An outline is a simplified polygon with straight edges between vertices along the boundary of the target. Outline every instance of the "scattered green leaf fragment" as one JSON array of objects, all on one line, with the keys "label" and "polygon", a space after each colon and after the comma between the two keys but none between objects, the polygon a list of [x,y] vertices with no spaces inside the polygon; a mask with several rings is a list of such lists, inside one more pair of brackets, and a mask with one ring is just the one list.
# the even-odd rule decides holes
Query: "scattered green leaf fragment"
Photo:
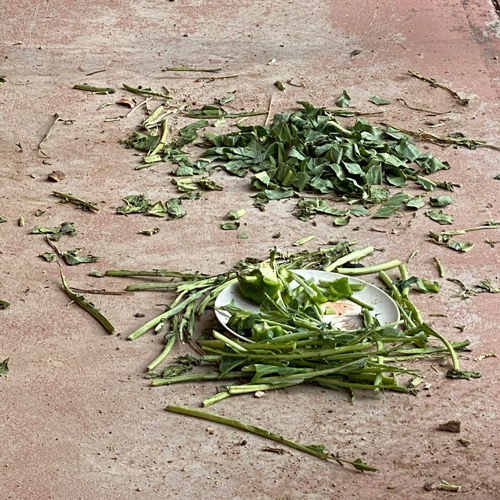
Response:
[{"label": "scattered green leaf fragment", "polygon": [[61,257],[63,258],[67,265],[71,266],[80,264],[85,263],[92,263],[97,262],[99,258],[95,256],[90,255],[84,256],[78,256],[81,250],[82,249],[77,248],[72,250],[65,251],[61,253]]},{"label": "scattered green leaf fragment", "polygon": [[5,360],[0,363],[0,376],[5,376],[7,375],[9,370],[8,368],[9,358],[6,358]]},{"label": "scattered green leaf fragment", "polygon": [[160,228],[159,228],[155,227],[157,228],[148,229],[144,229],[139,231],[139,234],[150,236],[157,234],[160,232]]},{"label": "scattered green leaf fragment", "polygon": [[2,86],[6,81],[6,77],[4,76],[0,76],[0,86]]},{"label": "scattered green leaf fragment", "polygon": [[445,374],[447,378],[456,379],[465,379],[469,380],[472,378],[480,378],[483,376],[478,372],[473,371],[447,370],[449,371]]},{"label": "scattered green leaf fragment", "polygon": [[274,84],[280,91],[284,91],[285,89],[285,88],[284,84],[280,81],[279,80],[274,83]]},{"label": "scattered green leaf fragment", "polygon": [[312,235],[301,238],[292,244],[295,246],[301,246],[307,243],[316,237],[317,236]]},{"label": "scattered green leaf fragment", "polygon": [[226,230],[236,230],[238,229],[240,225],[239,221],[235,221],[233,222],[225,222],[221,224],[221,229]]},{"label": "scattered green leaf fragment", "polygon": [[452,249],[460,252],[464,252],[464,253],[469,251],[473,248],[474,244],[475,243],[463,241],[452,241],[448,243],[448,247]]},{"label": "scattered green leaf fragment", "polygon": [[450,196],[446,195],[440,195],[442,196],[435,197],[431,197],[429,201],[431,206],[436,207],[445,207],[449,205],[453,202],[453,200]]},{"label": "scattered green leaf fragment", "polygon": [[349,95],[346,90],[343,90],[342,95],[338,98],[336,102],[335,101],[336,106],[343,108],[346,108],[350,106],[351,97]]},{"label": "scattered green leaf fragment", "polygon": [[246,214],[246,210],[244,209],[241,209],[237,210],[230,210],[226,216],[229,220],[238,220]]},{"label": "scattered green leaf fragment", "polygon": [[215,101],[218,104],[222,106],[234,100],[235,100],[235,95],[229,95],[229,96],[221,98],[216,98]]},{"label": "scattered green leaf fragment", "polygon": [[343,217],[338,217],[334,218],[333,222],[334,226],[344,226],[350,223],[351,217],[349,216],[345,216]]},{"label": "scattered green leaf fragment", "polygon": [[392,195],[386,202],[373,216],[375,218],[389,218],[406,203],[412,198],[409,194],[402,192]]},{"label": "scattered green leaf fragment", "polygon": [[43,215],[46,212],[43,210],[38,209],[35,213],[35,215],[34,213],[35,217],[39,217]]},{"label": "scattered green leaf fragment", "polygon": [[237,239],[248,239],[248,235],[245,233],[240,233],[237,235]]},{"label": "scattered green leaf fragment", "polygon": [[416,285],[415,290],[423,293],[427,293],[431,292],[435,293],[439,292],[440,288],[439,283],[435,281],[431,282],[425,279],[416,277],[411,277],[401,283],[400,286],[402,290],[414,284]]},{"label": "scattered green leaf fragment", "polygon": [[93,86],[86,84],[78,84],[73,86],[74,89],[91,92],[97,94],[112,94],[116,92],[116,89],[107,87],[99,87]]},{"label": "scattered green leaf fragment", "polygon": [[438,487],[439,490],[441,490],[453,492],[460,492],[461,490],[461,486],[456,485],[452,483],[442,480]]},{"label": "scattered green leaf fragment", "polygon": [[46,252],[44,253],[39,255],[39,257],[41,257],[47,261],[48,262],[52,262],[56,260],[58,256],[56,252]]},{"label": "scattered green leaf fragment", "polygon": [[283,438],[282,436],[261,428],[251,425],[243,423],[237,420],[231,419],[196,409],[176,406],[168,406],[165,408],[169,411],[199,418],[240,429],[272,440],[293,448],[310,454],[322,459],[334,461],[339,463],[352,465],[356,470],[363,471],[368,471],[375,472],[377,469],[368,465],[360,459],[349,461],[326,452],[323,446],[312,445],[308,446]]},{"label": "scattered green leaf fragment", "polygon": [[171,198],[165,203],[166,208],[166,212],[170,220],[182,218],[186,215],[186,211],[182,204],[181,199],[177,198]]},{"label": "scattered green leaf fragment", "polygon": [[378,106],[385,105],[387,105],[391,103],[391,101],[381,97],[374,95],[369,100],[369,101]]},{"label": "scattered green leaf fragment", "polygon": [[73,222],[63,222],[60,227],[50,227],[36,226],[31,230],[29,234],[46,234],[50,240],[57,241],[63,236],[66,235],[72,237],[76,235],[76,231]]},{"label": "scattered green leaf fragment", "polygon": [[279,232],[275,233],[272,236],[273,239],[277,239],[281,237],[281,233]]},{"label": "scattered green leaf fragment", "polygon": [[371,211],[367,208],[363,206],[359,205],[356,205],[349,208],[348,213],[356,217],[363,217],[371,215]]},{"label": "scattered green leaf fragment", "polygon": [[19,217],[18,222],[18,226],[20,227],[24,227],[25,225],[25,221],[24,217],[20,216],[22,217]]},{"label": "scattered green leaf fragment", "polygon": [[0,216],[0,223],[3,223],[7,222],[7,218],[6,218],[2,216]]},{"label": "scattered green leaf fragment", "polygon": [[483,290],[490,293],[500,293],[500,287],[496,286],[493,284],[491,279],[487,278],[479,283],[477,286]]},{"label": "scattered green leaf fragment", "polygon": [[206,177],[202,177],[196,181],[196,184],[201,188],[205,190],[211,190],[222,191],[223,187],[219,185],[214,181]]},{"label": "scattered green leaf fragment", "polygon": [[494,179],[496,180],[500,180],[500,174],[499,174],[495,176]]},{"label": "scattered green leaf fragment", "polygon": [[8,309],[6,308],[10,307],[10,303],[6,301],[0,300],[0,309]]},{"label": "scattered green leaf fragment", "polygon": [[422,208],[425,204],[425,203],[420,196],[415,196],[410,199],[406,204],[407,208],[414,208],[418,210],[418,209]]},{"label": "scattered green leaf fragment", "polygon": [[433,220],[437,222],[442,225],[451,225],[453,222],[453,216],[449,214],[444,213],[443,211],[439,209],[434,209],[436,210],[432,210],[426,211],[426,215]]}]

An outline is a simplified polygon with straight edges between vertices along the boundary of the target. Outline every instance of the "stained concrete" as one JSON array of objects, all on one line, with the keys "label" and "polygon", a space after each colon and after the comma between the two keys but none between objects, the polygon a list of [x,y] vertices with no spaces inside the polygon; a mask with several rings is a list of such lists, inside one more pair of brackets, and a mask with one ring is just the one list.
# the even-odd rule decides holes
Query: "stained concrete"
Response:
[{"label": "stained concrete", "polygon": [[[163,230],[150,239],[136,232],[153,224],[149,218],[117,216],[115,210],[125,195],[143,193],[152,199],[165,199],[176,193],[169,176],[171,166],[159,165],[137,172],[138,157],[120,144],[145,116],[140,111],[121,121],[104,121],[126,113],[121,107],[101,105],[127,95],[96,96],[71,89],[77,82],[116,87],[124,84],[170,90],[177,104],[203,104],[234,91],[232,110],[267,110],[271,99],[271,112],[293,109],[299,99],[330,107],[345,88],[360,111],[377,109],[366,100],[376,93],[394,101],[373,122],[389,122],[416,130],[440,119],[403,107],[398,97],[415,107],[449,112],[437,133],[458,132],[499,145],[500,23],[494,4],[484,0],[361,1],[182,1],[158,2],[113,0],[74,2],[58,0],[2,1],[0,74],[7,78],[0,90],[0,153],[0,215],[8,219],[0,227],[0,297],[13,305],[0,313],[0,360],[10,357],[9,376],[0,378],[1,409],[0,446],[0,497],[7,499],[250,498],[275,499],[368,498],[372,499],[441,498],[452,493],[424,490],[424,483],[445,480],[460,485],[466,499],[499,499],[498,362],[494,357],[473,361],[483,353],[500,353],[498,337],[498,295],[484,293],[462,300],[457,284],[438,278],[432,257],[438,256],[448,275],[471,288],[485,277],[499,281],[498,247],[484,241],[500,241],[499,230],[470,232],[465,237],[476,246],[464,255],[427,242],[429,229],[442,229],[419,212],[415,218],[407,212],[388,220],[365,219],[340,229],[318,216],[315,227],[290,216],[294,201],[273,202],[265,213],[252,208],[247,180],[213,174],[225,190],[185,204],[189,215],[179,221],[155,222]],[[321,443],[344,458],[359,457],[381,469],[378,473],[363,474],[286,449],[284,455],[264,452],[267,441],[233,430],[165,412],[165,404],[196,405],[217,388],[210,383],[152,389],[143,377],[145,366],[161,349],[161,338],[148,335],[134,342],[125,341],[126,335],[161,310],[167,299],[160,293],[91,296],[120,332],[110,337],[88,314],[71,304],[61,289],[58,267],[37,257],[49,249],[41,236],[27,234],[35,224],[55,226],[66,220],[74,221],[78,235],[61,243],[102,257],[97,264],[63,268],[71,286],[121,291],[130,281],[89,278],[88,270],[164,268],[218,273],[247,255],[263,257],[276,242],[269,237],[281,231],[280,248],[291,251],[297,238],[314,233],[310,248],[344,238],[384,250],[367,259],[367,264],[397,258],[407,261],[413,273],[439,280],[443,288],[438,295],[413,297],[433,326],[453,340],[470,339],[473,352],[461,355],[462,368],[482,372],[482,379],[450,381],[443,376],[447,367],[431,362],[419,365],[431,389],[412,396],[398,394],[358,395],[353,403],[347,394],[307,386],[272,392],[259,400],[246,395],[219,403],[213,411],[264,427],[305,443]],[[452,230],[479,225],[488,220],[499,220],[499,151],[481,148],[473,151],[426,145],[452,168],[434,176],[460,184],[447,211],[456,217]],[[222,74],[239,74],[237,78],[199,81],[196,75],[161,72],[163,67],[179,65],[222,68]],[[245,240],[218,228],[225,212],[236,207],[246,207]],[[55,189],[99,202],[99,213],[87,213],[59,203],[50,194]],[[463,108],[447,93],[407,75],[408,68],[434,78],[471,99]],[[59,123],[40,153],[36,148],[57,112],[68,123]],[[461,435],[438,431],[436,426],[453,418],[462,421]],[[58,185],[47,182],[48,172],[62,170],[68,177]],[[290,80],[304,87],[288,86],[283,93],[273,83]],[[246,123],[264,123],[263,116],[250,119]],[[467,448],[458,442],[459,436],[471,441]],[[23,228],[16,223],[21,215],[27,222]],[[173,119],[174,130],[185,122]]]}]

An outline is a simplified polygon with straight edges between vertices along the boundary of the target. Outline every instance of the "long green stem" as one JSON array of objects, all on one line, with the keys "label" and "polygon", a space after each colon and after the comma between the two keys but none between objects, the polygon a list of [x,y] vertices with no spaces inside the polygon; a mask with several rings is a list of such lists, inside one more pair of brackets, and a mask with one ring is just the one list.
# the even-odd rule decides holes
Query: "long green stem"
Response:
[{"label": "long green stem", "polygon": [[324,268],[325,271],[329,272],[333,271],[337,268],[349,262],[356,261],[368,255],[373,252],[374,252],[375,248],[370,246],[364,248],[356,250],[338,259]]},{"label": "long green stem", "polygon": [[328,453],[319,450],[319,448],[307,446],[287,439],[279,435],[264,429],[232,419],[191,408],[168,405],[165,410],[172,412],[195,417],[233,427],[267,438],[285,445],[292,448],[308,453],[322,459],[335,461],[352,465],[356,469],[362,471],[377,471],[377,469],[366,464],[359,459],[352,461],[347,460],[336,457]]},{"label": "long green stem", "polygon": [[390,269],[398,266],[402,263],[396,259],[381,264],[360,268],[337,268],[337,272],[343,274],[355,276],[360,275],[376,273]]},{"label": "long green stem", "polygon": [[158,356],[148,365],[147,370],[150,371],[154,370],[168,355],[170,352],[174,344],[176,339],[175,335],[171,335],[171,336],[168,340],[161,354]]}]

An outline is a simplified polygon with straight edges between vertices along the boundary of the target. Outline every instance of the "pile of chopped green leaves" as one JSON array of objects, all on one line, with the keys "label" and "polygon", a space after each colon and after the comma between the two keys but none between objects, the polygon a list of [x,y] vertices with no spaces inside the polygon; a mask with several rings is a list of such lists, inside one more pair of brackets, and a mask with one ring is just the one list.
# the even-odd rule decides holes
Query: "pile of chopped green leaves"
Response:
[{"label": "pile of chopped green leaves", "polygon": [[[329,194],[352,203],[358,203],[358,210],[368,211],[365,206],[386,202],[375,217],[388,217],[404,205],[413,208],[421,208],[424,204],[420,197],[414,197],[401,191],[390,197],[389,187],[403,188],[413,181],[427,192],[440,188],[453,191],[454,185],[450,182],[433,181],[425,177],[439,170],[450,168],[448,163],[441,161],[430,152],[424,153],[409,140],[408,135],[390,126],[383,128],[375,126],[358,117],[352,127],[343,126],[336,120],[334,111],[315,107],[301,100],[302,109],[292,113],[275,113],[272,124],[263,126],[236,124],[238,131],[220,135],[207,131],[199,145],[206,149],[198,160],[190,161],[190,155],[183,148],[200,137],[198,131],[210,125],[208,120],[201,120],[181,128],[178,140],[167,142],[167,110],[162,105],[140,124],[142,131],[133,133],[124,143],[128,146],[145,152],[143,168],[156,162],[169,160],[178,164],[176,176],[188,176],[205,173],[209,164],[212,172],[215,165],[233,175],[241,177],[251,174],[251,184],[258,191],[254,196],[256,205],[261,207],[270,200],[300,196],[304,193]],[[338,226],[349,222],[344,214],[344,220],[338,220]]]},{"label": "pile of chopped green leaves", "polygon": [[[389,196],[387,186],[402,188],[411,180],[422,185],[422,177],[443,169],[448,169],[450,164],[441,161],[430,153],[424,153],[411,142],[406,135],[390,127],[383,129],[359,118],[352,127],[344,127],[324,108],[316,108],[306,102],[300,102],[304,109],[291,113],[276,113],[272,125],[264,126],[246,126],[239,124],[237,132],[221,135],[206,133],[204,137],[208,147],[201,156],[213,162],[224,161],[222,168],[233,175],[244,176],[248,173],[253,173],[252,186],[258,190],[257,198],[269,200],[290,197],[305,191],[324,194],[335,194],[347,200],[357,200],[370,204],[386,201]],[[433,183],[432,187],[453,188],[449,183]],[[430,186],[423,184],[425,190]]]}]

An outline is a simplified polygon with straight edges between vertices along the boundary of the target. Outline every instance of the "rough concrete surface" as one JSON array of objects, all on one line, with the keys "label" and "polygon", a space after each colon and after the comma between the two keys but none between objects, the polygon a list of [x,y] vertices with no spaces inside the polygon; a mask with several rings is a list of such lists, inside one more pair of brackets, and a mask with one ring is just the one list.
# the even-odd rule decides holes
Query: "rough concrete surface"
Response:
[{"label": "rough concrete surface", "polygon": [[[156,499],[160,498],[309,499],[434,499],[459,495],[468,499],[500,499],[498,358],[473,359],[485,353],[500,353],[498,334],[498,294],[481,293],[464,300],[457,284],[438,277],[432,257],[437,256],[450,276],[472,288],[485,277],[500,282],[498,247],[500,230],[475,231],[465,235],[476,247],[464,254],[427,242],[429,229],[443,229],[419,211],[415,217],[407,210],[388,220],[361,219],[344,227],[333,227],[330,219],[317,217],[315,226],[290,216],[295,200],[272,202],[264,213],[253,208],[248,181],[215,172],[213,176],[225,189],[186,203],[187,217],[171,222],[115,214],[124,195],[144,193],[154,201],[176,194],[167,163],[135,171],[139,158],[119,142],[133,131],[144,116],[143,109],[120,121],[104,121],[127,112],[117,105],[99,107],[130,94],[95,95],[72,89],[78,82],[119,88],[122,83],[161,90],[165,85],[177,104],[201,105],[235,92],[228,110],[267,110],[272,96],[271,112],[294,109],[299,99],[330,108],[345,88],[359,110],[377,111],[367,99],[376,93],[393,101],[373,123],[388,122],[416,130],[445,117],[436,133],[460,132],[499,145],[500,91],[500,20],[496,3],[485,0],[287,1],[174,0],[161,2],[113,0],[74,2],[59,0],[2,0],[0,75],[7,81],[0,87],[0,215],[8,220],[0,226],[0,298],[12,304],[0,313],[0,361],[10,357],[8,377],[0,377],[0,499]],[[163,311],[167,297],[158,292],[90,297],[114,323],[119,334],[109,336],[88,314],[69,302],[61,288],[58,266],[37,257],[49,249],[42,235],[27,235],[33,225],[55,226],[66,220],[74,221],[78,235],[60,243],[101,257],[97,263],[63,268],[71,286],[120,291],[134,280],[89,278],[88,270],[162,268],[220,273],[246,256],[264,257],[276,242],[270,235],[281,231],[280,249],[292,251],[295,240],[314,233],[309,249],[343,238],[384,249],[365,259],[368,264],[396,258],[406,261],[417,250],[409,265],[412,273],[439,280],[442,292],[413,298],[433,326],[453,340],[470,339],[472,352],[461,355],[463,369],[481,371],[481,380],[448,380],[440,363],[424,362],[419,365],[431,389],[412,396],[390,392],[376,396],[358,393],[353,403],[348,394],[304,386],[271,392],[259,399],[248,396],[230,398],[213,407],[214,412],[260,426],[304,443],[319,443],[349,459],[359,457],[380,469],[379,473],[361,473],[288,449],[281,455],[262,451],[267,441],[229,428],[165,412],[166,404],[197,406],[218,384],[206,383],[153,388],[144,377],[145,366],[162,349],[162,339],[148,334],[131,343],[124,338],[146,320]],[[500,219],[499,151],[483,148],[472,151],[419,143],[450,163],[452,169],[435,173],[435,178],[460,183],[447,210],[455,216],[454,230]],[[228,209],[247,208],[244,229],[249,239],[237,239],[235,231],[222,231],[219,226]],[[176,66],[221,67],[223,75],[239,74],[231,79],[199,80],[200,74],[162,72],[163,67]],[[54,189],[99,202],[99,213],[83,212],[50,196]],[[470,105],[463,107],[448,93],[408,75],[409,69],[437,79],[470,99]],[[445,480],[463,487],[460,493],[424,489],[424,484]],[[37,147],[57,112],[67,123],[59,123],[39,153]],[[461,420],[461,434],[437,431],[438,425],[451,419]],[[433,116],[404,107],[401,97],[411,106],[450,113]],[[66,179],[57,184],[46,181],[53,169],[65,172]],[[150,238],[136,233],[155,224],[163,230]],[[290,80],[304,87],[288,85],[281,93],[273,82]],[[246,123],[263,123],[266,116],[256,116]],[[180,118],[170,124],[174,130],[185,123]],[[179,346],[173,355],[189,351],[187,346]],[[460,436],[471,442],[467,448],[458,442]],[[18,227],[20,215],[27,223]]]}]

